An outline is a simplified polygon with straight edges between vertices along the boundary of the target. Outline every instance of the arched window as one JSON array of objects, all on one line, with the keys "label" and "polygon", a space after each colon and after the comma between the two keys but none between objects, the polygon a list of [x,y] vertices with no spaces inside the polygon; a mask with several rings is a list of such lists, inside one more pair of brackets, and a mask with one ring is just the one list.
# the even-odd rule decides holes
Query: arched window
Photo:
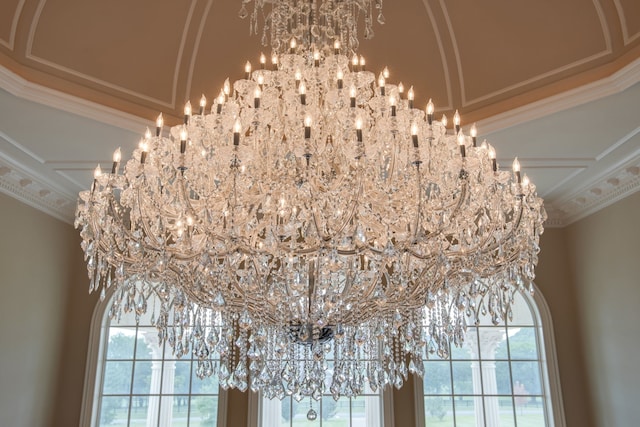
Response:
[{"label": "arched window", "polygon": [[[209,427],[224,426],[225,393],[220,391],[216,375],[200,379],[197,374],[197,358],[191,352],[180,358],[175,357],[170,345],[161,343],[151,314],[142,315],[137,323],[134,310],[118,319],[110,320],[108,313],[109,301],[99,303],[94,315],[85,387],[82,424],[93,427],[114,426],[142,427],[151,426]],[[152,295],[147,302],[150,307],[157,302]]]},{"label": "arched window", "polygon": [[[538,292],[535,298],[521,293],[516,293],[513,309],[513,318],[496,327],[487,315],[479,325],[468,329],[464,345],[460,348],[451,345],[450,358],[446,360],[439,359],[437,355],[427,355],[424,361],[425,368],[424,381],[416,381],[417,425],[451,427],[469,426],[478,427],[515,427],[519,426],[536,427],[564,427],[564,415],[562,409],[553,341],[553,331],[547,305]],[[553,382],[548,381],[551,373]]]}]

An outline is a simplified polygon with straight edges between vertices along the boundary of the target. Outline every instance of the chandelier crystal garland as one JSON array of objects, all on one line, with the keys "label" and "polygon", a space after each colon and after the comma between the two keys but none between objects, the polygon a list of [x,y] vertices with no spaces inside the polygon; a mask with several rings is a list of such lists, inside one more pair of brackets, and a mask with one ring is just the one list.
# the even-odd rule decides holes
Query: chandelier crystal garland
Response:
[{"label": "chandelier crystal garland", "polygon": [[[186,104],[184,122],[164,134],[161,114],[154,137],[149,130],[120,173],[120,151],[115,152],[111,173],[96,172],[92,189],[80,193],[75,225],[80,229],[92,291],[115,287],[109,316],[116,318],[133,311],[137,318],[147,314],[178,357],[194,353],[199,377],[218,375],[221,387],[260,390],[266,397],[343,396],[353,396],[391,384],[400,388],[410,372],[423,375],[423,357],[448,357],[450,344],[461,345],[467,326],[488,315],[496,325],[510,315],[514,293],[530,288],[546,214],[533,186],[514,163],[514,171],[498,170],[494,149],[487,143],[476,144],[475,127],[465,136],[456,113],[452,130],[447,131],[445,120],[435,121],[431,101],[425,111],[415,108],[412,91],[389,83],[387,69],[377,77],[364,68],[364,59],[341,47],[352,44],[355,18],[321,27],[323,38],[329,28],[339,28],[331,45],[310,43],[282,22],[292,1],[273,2],[280,15],[267,17],[277,40],[289,40],[286,50],[279,43],[269,65],[263,56],[256,71],[247,63],[244,77],[231,85],[228,80],[210,108],[203,96],[198,113]],[[336,2],[326,0],[317,8],[333,7],[367,15],[381,3],[355,0]],[[311,34],[311,25],[304,21],[305,34]]]}]

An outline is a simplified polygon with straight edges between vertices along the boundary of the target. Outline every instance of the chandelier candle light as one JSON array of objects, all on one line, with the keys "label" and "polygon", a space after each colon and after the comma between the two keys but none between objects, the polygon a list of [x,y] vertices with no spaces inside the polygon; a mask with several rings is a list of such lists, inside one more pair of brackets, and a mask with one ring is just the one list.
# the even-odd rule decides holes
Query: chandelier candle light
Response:
[{"label": "chandelier candle light", "polygon": [[[257,29],[258,17],[265,16],[263,43],[270,41],[272,52],[271,67],[263,54],[256,70],[247,61],[243,78],[232,84],[227,80],[211,106],[202,96],[197,115],[187,102],[183,123],[165,132],[162,114],[158,118],[154,135],[149,130],[123,168],[118,148],[110,174],[97,169],[91,189],[80,193],[75,225],[80,229],[92,290],[105,297],[108,288],[114,288],[109,315],[117,320],[123,313],[148,316],[178,357],[192,353],[198,360],[197,376],[218,375],[220,386],[261,391],[266,398],[339,396],[354,396],[389,385],[401,387],[410,372],[423,376],[423,357],[448,357],[451,344],[461,345],[467,328],[487,315],[496,324],[510,316],[514,293],[531,290],[545,213],[534,186],[521,171],[516,159],[511,172],[498,169],[494,148],[485,141],[477,145],[475,125],[466,136],[457,111],[452,131],[434,118],[435,106],[430,99],[425,110],[415,108],[413,89],[390,83],[388,68],[376,77],[356,53],[358,23],[364,22],[364,38],[371,38],[374,13],[382,24],[382,0],[278,0],[271,2],[255,1],[250,26]],[[243,0],[240,15],[245,18],[250,0]]]}]

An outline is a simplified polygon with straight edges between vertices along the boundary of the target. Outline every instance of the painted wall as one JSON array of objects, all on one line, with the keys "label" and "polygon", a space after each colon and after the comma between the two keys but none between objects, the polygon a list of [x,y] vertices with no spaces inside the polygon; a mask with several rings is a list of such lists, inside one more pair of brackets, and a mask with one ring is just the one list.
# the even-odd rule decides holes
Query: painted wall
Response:
[{"label": "painted wall", "polygon": [[572,272],[577,288],[576,299],[581,312],[581,331],[584,338],[584,347],[578,356],[583,356],[589,373],[588,379],[594,396],[593,404],[597,425],[605,427],[620,427],[637,426],[640,421],[640,406],[637,401],[640,390],[640,191],[635,194],[589,217],[566,228],[567,244],[571,258]]},{"label": "painted wall", "polygon": [[[0,411],[0,426],[27,427],[78,425],[87,340],[86,323],[75,325],[68,324],[74,310],[89,311],[93,301],[85,292],[75,292],[81,278],[82,257],[79,247],[79,239],[72,227],[0,193]],[[80,294],[83,300],[81,305],[78,301]]]},{"label": "painted wall", "polygon": [[[640,417],[640,407],[634,400],[640,390],[640,372],[635,361],[640,353],[640,341],[637,326],[640,322],[640,227],[635,224],[640,216],[640,192],[567,228],[546,230],[541,241],[542,248],[536,282],[548,302],[553,319],[566,420],[569,427],[624,427],[634,425]],[[77,233],[73,228],[8,197],[0,194],[0,372],[0,425],[13,427],[76,426],[80,417],[90,320],[97,296],[87,294],[87,280]],[[413,386],[408,382],[403,389],[394,392],[396,426],[414,426]],[[245,394],[233,391],[229,394],[227,426],[246,426],[247,399]]]}]

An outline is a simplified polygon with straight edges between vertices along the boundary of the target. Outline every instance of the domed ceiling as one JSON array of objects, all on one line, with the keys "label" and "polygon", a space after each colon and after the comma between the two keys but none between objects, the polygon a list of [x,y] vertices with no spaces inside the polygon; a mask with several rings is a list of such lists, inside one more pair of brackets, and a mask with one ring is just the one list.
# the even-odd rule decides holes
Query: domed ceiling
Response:
[{"label": "domed ceiling", "polygon": [[[377,73],[388,65],[392,81],[415,87],[417,106],[424,106],[431,97],[438,112],[450,114],[459,108],[464,124],[483,120],[500,146],[501,131],[515,123],[492,124],[491,120],[545,101],[602,81],[625,86],[584,98],[590,100],[620,92],[629,98],[624,103],[637,106],[636,97],[622,91],[637,85],[640,51],[640,2],[636,0],[398,0],[384,2],[385,25],[374,24],[375,38],[361,41],[359,53],[365,56],[368,69]],[[172,1],[130,0],[89,1],[83,0],[3,0],[0,4],[0,64],[9,76],[1,87],[22,99],[14,85],[41,88],[40,93],[64,93],[80,101],[78,105],[97,105],[143,124],[162,112],[177,121],[186,100],[197,101],[203,93],[210,99],[217,95],[225,78],[240,79],[247,59],[257,65],[260,53],[270,54],[269,48],[261,45],[260,37],[249,35],[249,22],[238,17],[241,0],[176,0]],[[536,141],[537,152],[526,145],[532,136],[540,137],[539,126],[554,126],[554,119],[539,111],[533,119],[543,120],[532,129],[521,126],[514,130],[520,145],[503,144],[498,155],[519,154],[535,171],[530,173],[545,197],[571,199],[574,204],[579,197],[575,185],[559,194],[553,186],[560,180],[568,181],[597,162],[602,154],[628,136],[632,154],[638,149],[637,120],[624,121],[614,138],[585,143],[590,149],[576,156],[582,134],[567,135],[569,153],[556,152],[560,141]],[[85,185],[90,168],[84,163],[108,160],[109,152],[124,142],[110,140],[106,131],[80,147],[57,146],[50,152],[23,135],[10,114],[5,114],[0,130],[11,142],[4,154],[19,146],[21,155],[28,151],[46,167],[39,175],[51,178],[70,194]],[[0,176],[10,176],[11,165],[0,166]],[[623,165],[633,177],[636,165],[628,162]],[[21,104],[5,93],[7,104]],[[121,137],[123,129],[108,129]],[[601,166],[600,179],[609,166]],[[575,106],[585,103],[579,100],[568,104]],[[515,121],[529,124],[529,118]],[[106,140],[101,148],[96,140]],[[25,98],[36,100],[36,94]]]}]

